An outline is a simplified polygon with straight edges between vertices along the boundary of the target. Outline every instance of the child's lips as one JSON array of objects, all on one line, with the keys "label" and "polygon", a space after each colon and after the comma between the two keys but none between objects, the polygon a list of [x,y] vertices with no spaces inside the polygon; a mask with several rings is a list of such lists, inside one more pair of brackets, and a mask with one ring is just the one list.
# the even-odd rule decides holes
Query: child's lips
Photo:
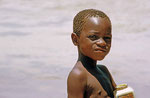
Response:
[{"label": "child's lips", "polygon": [[107,50],[102,48],[96,48],[95,51],[100,52],[107,52]]}]

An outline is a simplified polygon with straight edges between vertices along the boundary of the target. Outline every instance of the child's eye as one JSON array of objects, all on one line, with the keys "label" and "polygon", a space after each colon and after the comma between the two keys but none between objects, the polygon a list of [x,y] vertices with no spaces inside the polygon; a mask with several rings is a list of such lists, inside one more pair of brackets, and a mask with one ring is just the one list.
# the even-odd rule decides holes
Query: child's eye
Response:
[{"label": "child's eye", "polygon": [[96,35],[89,35],[88,38],[92,39],[90,40],[96,40],[100,38]]},{"label": "child's eye", "polygon": [[107,41],[111,41],[111,37],[104,37],[104,40]]}]

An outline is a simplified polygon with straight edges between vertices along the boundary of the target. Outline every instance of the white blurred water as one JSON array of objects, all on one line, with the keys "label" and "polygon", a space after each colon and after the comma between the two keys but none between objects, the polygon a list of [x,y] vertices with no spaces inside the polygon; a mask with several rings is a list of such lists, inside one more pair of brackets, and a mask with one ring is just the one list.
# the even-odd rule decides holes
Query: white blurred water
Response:
[{"label": "white blurred water", "polygon": [[67,96],[66,82],[67,76],[69,72],[75,63],[77,58],[77,51],[71,42],[70,35],[72,31],[72,21],[77,12],[84,9],[89,8],[93,8],[101,10],[105,12],[110,18],[112,22],[113,30],[113,38],[112,49],[110,53],[103,61],[98,63],[105,64],[110,70],[117,84],[126,83],[135,89],[136,98],[149,98],[150,80],[150,59],[150,44],[149,46],[150,38],[150,27],[150,1],[148,0],[105,0],[100,1],[96,0],[0,0],[0,98],[66,98]]}]

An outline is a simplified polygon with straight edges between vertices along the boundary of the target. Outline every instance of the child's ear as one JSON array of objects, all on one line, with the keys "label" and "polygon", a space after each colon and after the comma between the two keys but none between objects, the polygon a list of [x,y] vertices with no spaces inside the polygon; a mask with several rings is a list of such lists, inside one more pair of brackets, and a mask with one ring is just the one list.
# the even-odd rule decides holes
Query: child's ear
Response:
[{"label": "child's ear", "polygon": [[78,37],[76,33],[72,33],[71,36],[73,44],[76,46],[78,45]]}]

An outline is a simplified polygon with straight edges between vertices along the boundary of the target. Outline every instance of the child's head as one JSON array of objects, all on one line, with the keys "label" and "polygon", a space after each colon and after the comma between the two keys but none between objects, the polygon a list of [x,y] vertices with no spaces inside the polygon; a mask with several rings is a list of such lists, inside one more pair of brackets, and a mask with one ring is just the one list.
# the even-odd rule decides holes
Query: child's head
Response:
[{"label": "child's head", "polygon": [[79,53],[80,53],[93,59],[94,60],[102,60],[108,53],[110,49],[111,45],[111,22],[109,18],[106,14],[101,11],[93,9],[85,9],[87,10],[80,11],[74,18],[73,25],[73,29],[72,38],[73,42],[78,48]]},{"label": "child's head", "polygon": [[101,11],[94,9],[85,9],[87,10],[83,10],[78,13],[74,18],[73,23],[73,32],[77,34],[78,35],[80,35],[81,32],[83,27],[86,22],[87,19],[91,17],[101,17],[102,18],[107,17],[109,19],[105,13]]}]

